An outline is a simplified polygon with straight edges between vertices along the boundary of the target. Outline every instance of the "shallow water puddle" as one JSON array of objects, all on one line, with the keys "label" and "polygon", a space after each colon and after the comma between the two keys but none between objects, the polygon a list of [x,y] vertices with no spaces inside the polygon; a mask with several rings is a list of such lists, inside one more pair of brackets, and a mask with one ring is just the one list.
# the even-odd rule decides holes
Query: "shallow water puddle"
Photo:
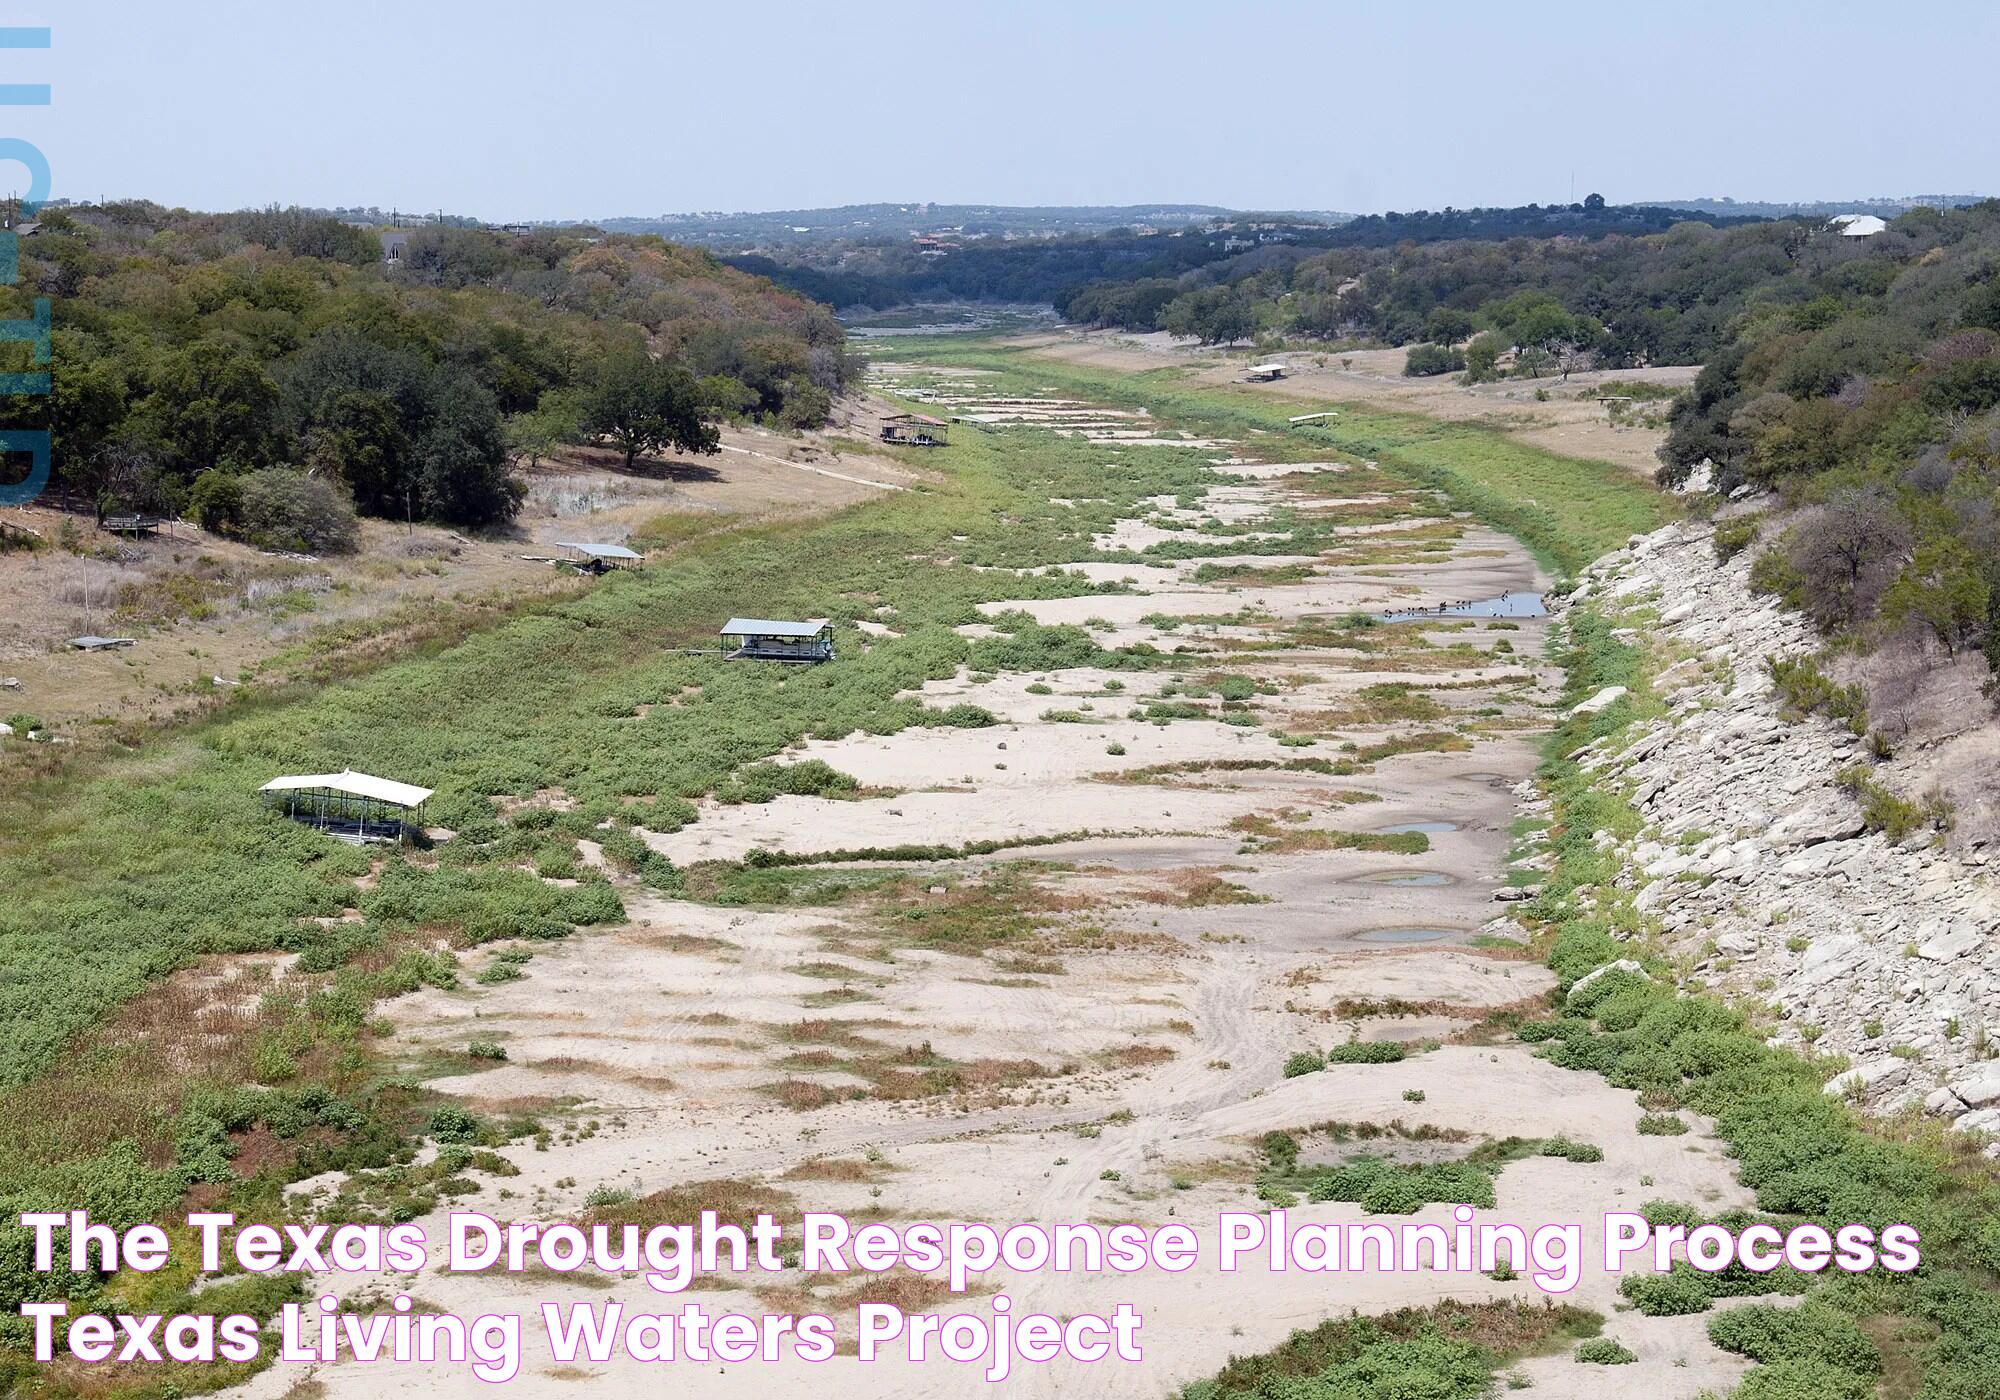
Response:
[{"label": "shallow water puddle", "polygon": [[1435,941],[1456,936],[1462,931],[1442,928],[1384,928],[1363,931],[1353,935],[1353,941],[1368,943],[1387,943],[1396,944]]},{"label": "shallow water puddle", "polygon": [[1521,590],[1483,599],[1445,603],[1432,606],[1377,613],[1378,620],[1385,622],[1416,621],[1443,617],[1500,618],[1542,617],[1548,614],[1543,594]]},{"label": "shallow water puddle", "polygon": [[1404,887],[1441,887],[1456,883],[1455,877],[1441,872],[1430,871],[1412,872],[1402,872],[1388,871],[1358,877],[1352,882]]},{"label": "shallow water puddle", "polygon": [[1390,835],[1420,833],[1430,835],[1448,833],[1458,831],[1460,827],[1458,823],[1440,820],[1426,820],[1378,827],[1374,829],[1376,834]]}]

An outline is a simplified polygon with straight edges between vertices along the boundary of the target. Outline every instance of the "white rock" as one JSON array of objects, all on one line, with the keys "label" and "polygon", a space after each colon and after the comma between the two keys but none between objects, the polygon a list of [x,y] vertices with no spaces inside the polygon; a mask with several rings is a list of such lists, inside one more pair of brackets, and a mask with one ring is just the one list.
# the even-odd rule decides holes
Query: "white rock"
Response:
[{"label": "white rock", "polygon": [[1971,1108],[1981,1108],[2000,1102],[2000,1063],[1987,1063],[1973,1066],[1952,1077],[1948,1087],[1960,1099]]},{"label": "white rock", "polygon": [[1989,1133],[2000,1131],[2000,1109],[1983,1109],[1967,1113],[1954,1120],[1953,1127],[1957,1131],[1970,1133],[1974,1132]]},{"label": "white rock", "polygon": [[1940,1087],[1927,1095],[1923,1102],[1926,1111],[1936,1115],[1955,1116],[1966,1111],[1966,1104],[1949,1087]]},{"label": "white rock", "polygon": [[1863,1061],[1826,1082],[1822,1089],[1827,1094],[1845,1096],[1854,1093],[1866,1098],[1878,1091],[1899,1086],[1908,1080],[1911,1068],[1907,1062],[1892,1056],[1882,1056]]},{"label": "white rock", "polygon": [[1927,960],[1939,962],[1953,961],[1979,948],[1983,941],[1977,934],[1964,930],[1956,930],[1927,939],[1918,945],[1918,956]]},{"label": "white rock", "polygon": [[1627,687],[1620,685],[1612,685],[1604,688],[1592,696],[1572,707],[1566,714],[1571,717],[1583,714],[1594,714],[1614,703],[1628,693]]}]

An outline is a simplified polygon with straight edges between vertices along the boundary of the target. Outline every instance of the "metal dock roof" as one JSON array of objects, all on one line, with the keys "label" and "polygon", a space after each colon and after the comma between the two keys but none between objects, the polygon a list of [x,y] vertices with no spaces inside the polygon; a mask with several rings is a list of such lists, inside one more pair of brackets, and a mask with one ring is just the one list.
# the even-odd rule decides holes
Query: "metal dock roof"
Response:
[{"label": "metal dock roof", "polygon": [[275,778],[263,785],[260,791],[271,792],[326,790],[379,801],[406,808],[419,806],[434,794],[432,789],[349,770],[337,774],[293,775]]},{"label": "metal dock roof", "polygon": [[719,635],[727,636],[812,637],[827,629],[830,624],[825,618],[796,621],[744,618],[731,618],[720,630]]}]

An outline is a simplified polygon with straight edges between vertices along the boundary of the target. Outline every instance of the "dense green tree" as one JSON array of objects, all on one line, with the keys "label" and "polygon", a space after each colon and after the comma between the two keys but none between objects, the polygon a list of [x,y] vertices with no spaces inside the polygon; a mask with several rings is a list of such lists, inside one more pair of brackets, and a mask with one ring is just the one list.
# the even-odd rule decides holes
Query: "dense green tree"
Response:
[{"label": "dense green tree", "polygon": [[483,527],[514,517],[524,496],[524,485],[509,472],[506,444],[497,407],[491,395],[468,375],[444,370],[432,383],[434,395],[425,427],[415,446],[415,496],[418,514]]},{"label": "dense green tree", "polygon": [[1406,356],[1404,375],[1413,377],[1430,376],[1461,371],[1466,368],[1465,355],[1460,351],[1440,345],[1424,344],[1411,347]]},{"label": "dense green tree", "polygon": [[541,459],[562,447],[582,440],[582,397],[576,391],[562,390],[545,393],[534,410],[509,416],[503,423],[503,434],[509,454],[517,460],[525,460],[530,468],[538,466]]},{"label": "dense green tree", "polygon": [[581,427],[585,433],[609,438],[624,451],[626,468],[631,469],[640,455],[665,450],[706,454],[719,451],[719,437],[714,427],[702,420],[701,399],[695,380],[685,368],[655,359],[641,351],[626,351],[606,358],[582,398]]},{"label": "dense green tree", "polygon": [[1955,656],[1986,620],[1991,600],[1990,588],[1981,571],[1979,558],[1959,539],[1947,537],[1924,543],[1889,588],[1882,601],[1882,616],[1893,623],[1915,622],[1925,626],[1950,658]]},{"label": "dense green tree", "polygon": [[278,389],[270,374],[252,355],[235,345],[213,340],[200,340],[182,349],[168,351],[149,367],[144,378],[145,397],[134,415],[136,431],[166,469],[186,478],[211,467],[245,471],[271,463],[278,450],[277,423]]},{"label": "dense green tree", "polygon": [[1469,313],[1450,306],[1438,306],[1430,311],[1425,319],[1424,336],[1428,341],[1444,346],[1455,345],[1471,336],[1477,327]]},{"label": "dense green tree", "polygon": [[[697,349],[715,363],[702,372],[741,385],[726,407],[793,427],[817,426],[859,369],[827,309],[662,239],[551,232],[522,237],[464,226],[423,234],[407,264],[384,266],[378,234],[308,211],[269,209],[234,215],[193,214],[136,201],[47,211],[37,238],[22,243],[20,283],[0,290],[0,317],[28,317],[35,296],[54,300],[52,392],[20,405],[17,424],[53,431],[55,487],[109,508],[177,510],[188,505],[195,478],[207,480],[202,505],[221,521],[227,489],[203,474],[292,467],[343,487],[365,513],[476,524],[506,519],[521,496],[505,474],[510,450],[529,460],[578,436],[576,400],[607,356],[648,338],[682,366]],[[27,345],[17,342],[0,360],[0,370],[28,370]],[[515,419],[503,435],[498,414]]]}]

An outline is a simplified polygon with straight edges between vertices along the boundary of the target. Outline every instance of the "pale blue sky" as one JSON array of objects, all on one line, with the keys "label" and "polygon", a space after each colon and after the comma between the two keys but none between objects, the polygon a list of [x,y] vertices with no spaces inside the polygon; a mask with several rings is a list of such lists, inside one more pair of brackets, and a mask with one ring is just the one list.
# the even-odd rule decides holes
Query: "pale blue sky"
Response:
[{"label": "pale blue sky", "polygon": [[2000,188],[2000,4],[1990,0],[1588,3],[1302,3],[1195,0],[850,0],[845,3],[454,0],[47,0],[14,8],[8,23],[52,25],[51,51],[0,53],[0,83],[52,81],[53,106],[0,114],[50,156],[57,196],[141,196],[208,209],[276,203],[392,205],[510,219],[797,207],[879,200],[1104,203],[1167,201],[1360,211],[1563,200],[1597,189],[1613,200],[1718,195],[1791,200]]}]

